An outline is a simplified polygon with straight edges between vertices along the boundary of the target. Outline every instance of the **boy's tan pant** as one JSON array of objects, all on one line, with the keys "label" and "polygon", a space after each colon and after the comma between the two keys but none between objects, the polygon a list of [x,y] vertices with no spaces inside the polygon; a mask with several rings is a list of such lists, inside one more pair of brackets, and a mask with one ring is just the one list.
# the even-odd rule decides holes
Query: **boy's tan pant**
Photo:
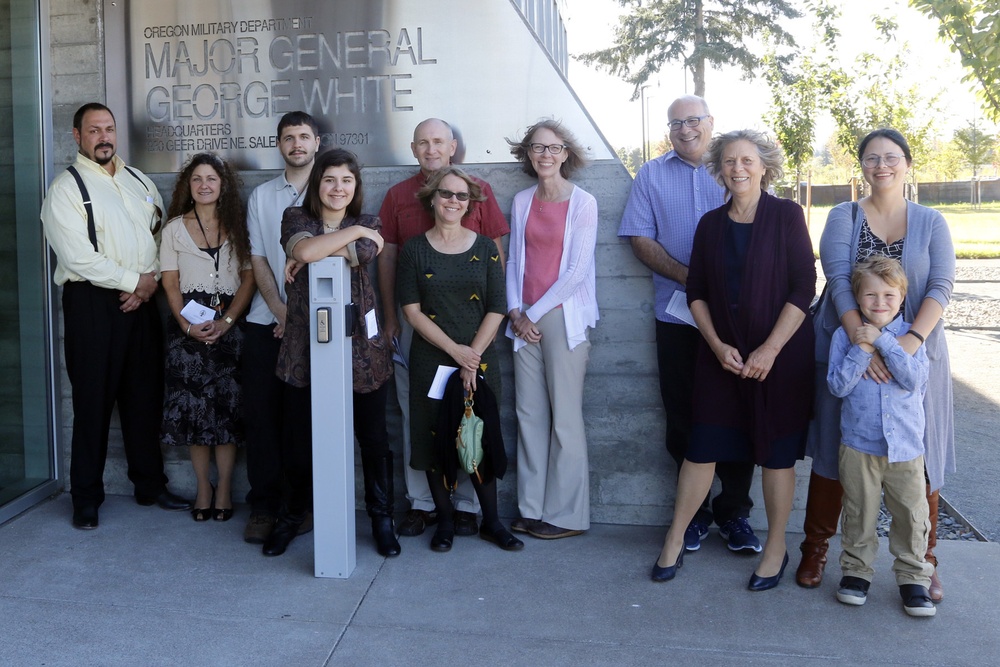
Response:
[{"label": "boy's tan pant", "polygon": [[874,573],[873,566],[878,548],[877,524],[883,489],[885,504],[892,517],[889,535],[889,550],[896,557],[893,566],[897,585],[916,584],[928,587],[934,567],[924,559],[930,528],[924,473],[924,461],[922,456],[908,462],[890,463],[886,457],[865,454],[841,444],[839,455],[839,474],[844,493],[843,498],[841,567],[844,575],[871,581]]}]

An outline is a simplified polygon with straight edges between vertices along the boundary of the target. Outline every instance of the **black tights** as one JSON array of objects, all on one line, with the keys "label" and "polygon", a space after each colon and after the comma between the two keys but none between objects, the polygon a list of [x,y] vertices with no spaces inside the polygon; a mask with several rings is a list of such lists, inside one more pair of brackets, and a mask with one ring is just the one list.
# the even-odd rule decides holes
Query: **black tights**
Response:
[{"label": "black tights", "polygon": [[[442,474],[434,471],[426,471],[429,486],[438,516],[438,530],[447,531],[454,531],[453,513],[454,509],[451,500],[451,495],[446,486]],[[495,477],[486,483],[479,482],[476,477],[472,475],[471,480],[480,502],[483,517],[482,526],[493,532],[503,528],[498,515],[498,503]]]}]

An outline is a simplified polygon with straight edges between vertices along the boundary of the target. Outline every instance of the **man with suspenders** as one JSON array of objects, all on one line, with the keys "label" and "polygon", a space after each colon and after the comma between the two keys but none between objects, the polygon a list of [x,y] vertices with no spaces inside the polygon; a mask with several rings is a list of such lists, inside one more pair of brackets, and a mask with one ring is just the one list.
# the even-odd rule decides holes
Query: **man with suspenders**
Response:
[{"label": "man with suspenders", "polygon": [[158,286],[158,238],[164,204],[153,182],[116,156],[116,125],[112,112],[100,103],[88,103],[75,112],[73,133],[80,150],[75,163],[52,181],[40,213],[46,237],[58,260],[53,281],[63,287],[65,363],[72,389],[73,425],[70,478],[74,527],[88,530],[98,527],[98,510],[104,499],[103,475],[107,454],[110,418],[117,402],[130,482],[134,484],[134,496],[139,505],[158,505],[165,510],[188,510],[191,503],[167,491],[159,440],[163,385],[162,325],[152,298]]}]

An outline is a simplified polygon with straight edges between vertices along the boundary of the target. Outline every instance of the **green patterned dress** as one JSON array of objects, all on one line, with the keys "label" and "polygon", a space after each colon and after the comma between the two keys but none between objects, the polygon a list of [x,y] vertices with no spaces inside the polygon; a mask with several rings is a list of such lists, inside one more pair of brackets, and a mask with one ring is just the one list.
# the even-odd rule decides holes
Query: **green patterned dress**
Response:
[{"label": "green patterned dress", "polygon": [[[406,243],[401,254],[397,271],[397,298],[402,306],[419,302],[422,312],[438,325],[453,341],[467,346],[472,342],[486,313],[505,313],[506,301],[503,268],[495,242],[480,234],[469,250],[456,254],[444,254],[435,250],[427,240],[426,235],[420,234]],[[457,367],[457,363],[446,353],[427,342],[415,331],[411,345],[409,360],[411,453],[410,467],[419,470],[430,470],[437,467],[433,454],[433,431],[437,423],[439,401],[430,399],[427,394],[439,365]],[[501,394],[500,373],[495,347],[492,343],[482,356],[481,373],[499,400]]]}]

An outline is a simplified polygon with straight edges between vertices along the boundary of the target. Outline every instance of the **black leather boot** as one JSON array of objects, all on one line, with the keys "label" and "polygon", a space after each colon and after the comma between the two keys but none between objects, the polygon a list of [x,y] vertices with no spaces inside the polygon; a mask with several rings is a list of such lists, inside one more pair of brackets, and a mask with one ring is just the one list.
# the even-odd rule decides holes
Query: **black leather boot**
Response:
[{"label": "black leather boot", "polygon": [[396,537],[393,520],[394,498],[393,469],[393,454],[389,452],[385,454],[362,454],[362,464],[364,476],[366,510],[371,519],[372,531],[377,551],[382,557],[395,557],[401,553],[401,547]]}]

